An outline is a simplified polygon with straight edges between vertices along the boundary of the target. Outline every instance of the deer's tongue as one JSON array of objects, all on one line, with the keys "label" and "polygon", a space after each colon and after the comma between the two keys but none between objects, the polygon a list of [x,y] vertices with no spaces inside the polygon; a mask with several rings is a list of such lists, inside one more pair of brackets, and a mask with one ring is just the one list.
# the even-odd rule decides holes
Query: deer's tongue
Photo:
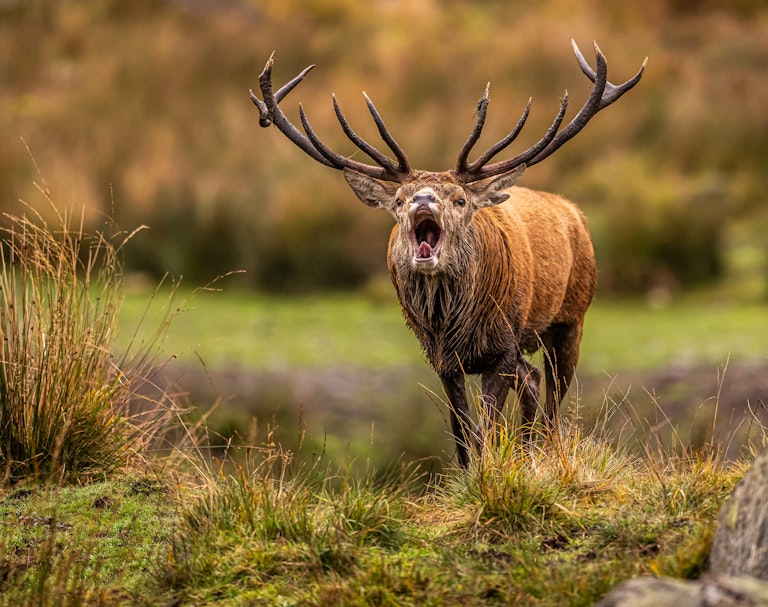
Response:
[{"label": "deer's tongue", "polygon": [[431,257],[433,253],[433,248],[428,242],[424,241],[419,245],[416,255],[417,258],[422,258],[426,259]]}]

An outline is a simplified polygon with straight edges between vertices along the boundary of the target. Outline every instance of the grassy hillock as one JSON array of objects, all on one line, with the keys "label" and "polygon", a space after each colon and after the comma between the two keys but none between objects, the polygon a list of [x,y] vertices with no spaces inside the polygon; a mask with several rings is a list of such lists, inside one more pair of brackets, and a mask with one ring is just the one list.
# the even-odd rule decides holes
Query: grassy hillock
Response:
[{"label": "grassy hillock", "polygon": [[724,462],[709,454],[674,456],[652,449],[640,458],[606,445],[598,434],[585,436],[571,425],[558,441],[545,441],[541,448],[525,455],[512,435],[503,439],[493,454],[467,472],[454,470],[424,483],[412,469],[394,470],[388,475],[353,475],[318,462],[309,468],[293,464],[292,455],[273,444],[250,449],[245,467],[206,467],[196,459],[193,473],[178,460],[154,459],[149,469],[126,471],[104,480],[79,486],[45,488],[26,483],[0,491],[2,605],[19,605],[590,605],[623,579],[642,574],[695,578],[705,569],[717,511],[745,469],[745,462]]}]

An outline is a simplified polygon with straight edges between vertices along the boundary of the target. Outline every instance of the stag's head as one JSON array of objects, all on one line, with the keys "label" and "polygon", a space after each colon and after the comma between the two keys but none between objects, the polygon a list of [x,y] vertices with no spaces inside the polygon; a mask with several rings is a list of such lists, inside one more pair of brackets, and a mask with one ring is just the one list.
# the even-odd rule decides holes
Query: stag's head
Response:
[{"label": "stag's head", "polygon": [[251,90],[251,99],[260,111],[260,126],[276,126],[288,139],[321,164],[340,170],[359,199],[369,206],[386,210],[394,216],[399,226],[397,252],[402,257],[408,257],[414,270],[431,273],[441,271],[453,262],[451,253],[466,232],[474,214],[480,209],[501,203],[510,196],[503,191],[513,185],[526,168],[543,160],[579,132],[596,113],[616,100],[639,81],[646,65],[645,61],[633,78],[618,86],[607,81],[607,64],[601,51],[595,43],[596,71],[589,66],[573,40],[574,52],[582,70],[594,85],[588,100],[567,126],[560,130],[568,102],[567,93],[563,96],[558,113],[544,136],[530,148],[510,159],[489,164],[491,160],[515,140],[527,120],[531,105],[530,100],[513,130],[472,162],[468,162],[469,155],[481,134],[489,103],[489,87],[478,102],[474,128],[459,154],[455,169],[443,172],[430,172],[412,169],[405,154],[389,132],[371,100],[364,94],[366,103],[382,138],[394,155],[395,161],[363,139],[352,129],[334,97],[333,104],[336,115],[345,134],[357,147],[375,161],[377,165],[369,165],[338,154],[323,144],[310,125],[303,108],[298,106],[303,133],[286,118],[278,104],[315,67],[311,65],[275,93],[272,86],[273,52],[260,77],[261,101]]},{"label": "stag's head", "polygon": [[452,171],[438,173],[422,171],[413,171],[399,183],[388,182],[374,178],[350,169],[344,169],[344,175],[348,183],[360,200],[369,206],[386,210],[393,215],[399,226],[393,252],[402,262],[409,259],[412,269],[429,273],[441,271],[456,260],[458,241],[466,240],[464,235],[474,213],[482,208],[503,202],[509,195],[501,191],[511,186],[524,171],[526,165],[521,165],[502,175],[475,182],[464,182]]}]

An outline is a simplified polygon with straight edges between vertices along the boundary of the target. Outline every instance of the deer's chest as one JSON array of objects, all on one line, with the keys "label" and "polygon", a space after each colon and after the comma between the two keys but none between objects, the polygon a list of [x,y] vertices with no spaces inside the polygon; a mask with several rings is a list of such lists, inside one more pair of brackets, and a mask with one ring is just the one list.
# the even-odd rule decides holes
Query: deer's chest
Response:
[{"label": "deer's chest", "polygon": [[439,373],[461,369],[468,373],[480,373],[514,344],[513,320],[503,306],[503,302],[495,302],[492,296],[475,292],[456,282],[445,280],[427,280],[410,289],[397,289],[406,321],[420,341],[433,368]]}]

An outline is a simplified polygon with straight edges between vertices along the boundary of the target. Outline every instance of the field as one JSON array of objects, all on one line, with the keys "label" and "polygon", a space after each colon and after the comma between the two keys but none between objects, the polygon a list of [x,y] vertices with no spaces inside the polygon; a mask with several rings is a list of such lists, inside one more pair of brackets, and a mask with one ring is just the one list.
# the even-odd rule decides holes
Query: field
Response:
[{"label": "field", "polygon": [[468,474],[452,471],[426,488],[406,470],[381,482],[319,465],[297,471],[275,447],[252,452],[251,465],[233,473],[198,474],[198,484],[179,483],[170,469],[137,472],[82,486],[9,488],[0,493],[2,605],[553,605],[589,605],[621,580],[637,575],[698,576],[705,567],[717,511],[745,467],[712,459],[634,458],[606,447],[593,437],[569,432],[558,457],[542,453],[525,462],[512,444],[504,444],[503,454]]},{"label": "field", "polygon": [[[0,607],[85,606],[587,606],[627,578],[648,575],[695,579],[706,570],[717,512],[756,454],[768,444],[768,389],[766,233],[768,10],[756,0],[648,0],[641,4],[547,0],[541,3],[317,0],[144,0],[0,1],[0,353]],[[360,134],[376,135],[359,95],[366,88],[419,168],[452,167],[480,91],[493,79],[487,140],[507,131],[530,94],[536,99],[520,148],[543,133],[565,88],[579,106],[590,88],[570,54],[570,37],[586,51],[594,38],[609,58],[612,81],[630,76],[648,54],[648,70],[635,90],[549,160],[527,171],[523,185],[561,193],[579,202],[588,217],[600,268],[600,292],[587,317],[578,376],[563,405],[561,429],[524,450],[512,398],[499,432],[465,470],[457,470],[444,394],[401,316],[387,279],[382,277],[389,217],[360,207],[338,174],[315,165],[275,132],[262,130],[247,95],[270,52],[277,48],[276,79],[282,81],[312,62],[319,67],[284,105],[293,117],[300,101],[332,148],[349,154],[329,102],[333,90]],[[194,288],[223,273],[209,288]]]},{"label": "field", "polygon": [[[170,294],[160,290],[155,296],[148,312],[157,319],[169,309],[177,310],[163,348],[191,360],[195,356],[202,358],[207,367],[221,370],[233,366],[251,369],[255,371],[296,367],[350,366],[371,369],[418,365],[423,360],[417,342],[405,325],[391,286],[387,284],[377,294],[357,293],[313,294],[297,297],[284,297],[237,291],[207,292],[177,292],[169,303]],[[671,365],[711,364],[715,367],[729,360],[740,361],[759,359],[765,356],[764,337],[754,329],[768,322],[768,308],[762,300],[744,301],[725,300],[714,290],[675,299],[661,306],[655,306],[644,300],[596,300],[588,311],[579,372],[591,375],[658,368]],[[121,317],[121,327],[135,327],[148,306],[147,292],[129,292]]]}]

